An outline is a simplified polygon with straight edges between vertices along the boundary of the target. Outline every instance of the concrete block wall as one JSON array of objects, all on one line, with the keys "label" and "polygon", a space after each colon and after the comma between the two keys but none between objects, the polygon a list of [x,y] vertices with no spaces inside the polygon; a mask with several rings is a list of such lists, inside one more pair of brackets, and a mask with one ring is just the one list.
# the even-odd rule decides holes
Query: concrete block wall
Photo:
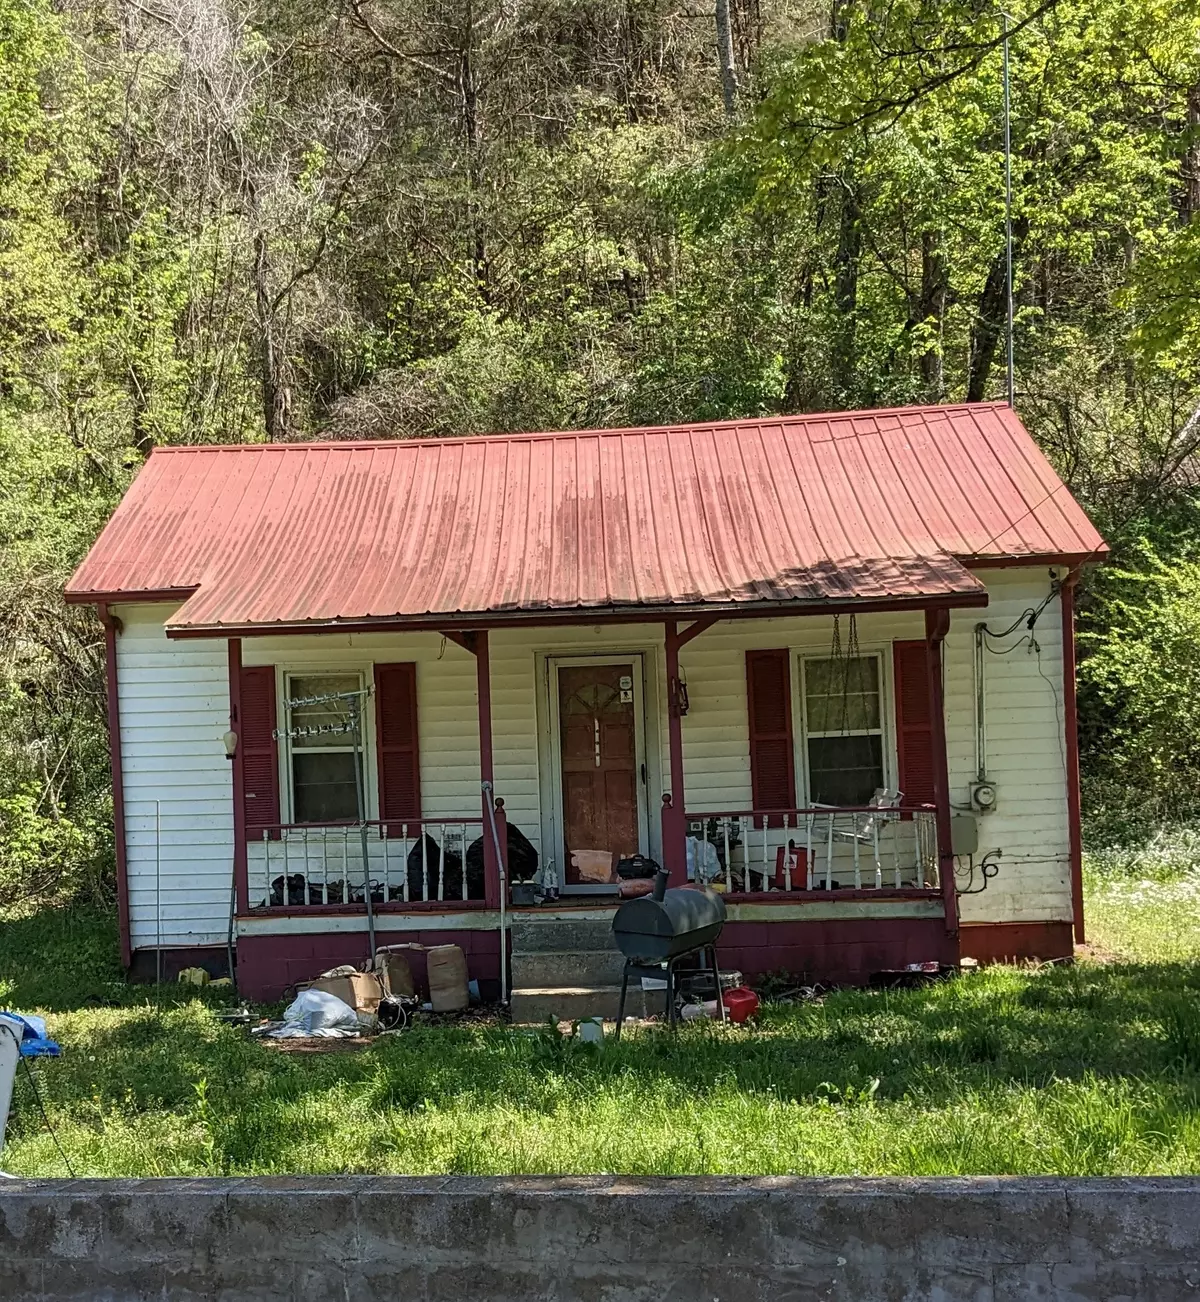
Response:
[{"label": "concrete block wall", "polygon": [[298,1302],[422,1299],[426,1302],[659,1302],[688,1299],[722,1302],[1025,1302],[1029,1300],[1185,1302],[1200,1297],[1200,1178],[1103,1180],[1022,1179],[576,1178],[296,1178],[248,1180],[6,1181],[0,1187],[0,1299],[135,1300],[294,1299]]}]

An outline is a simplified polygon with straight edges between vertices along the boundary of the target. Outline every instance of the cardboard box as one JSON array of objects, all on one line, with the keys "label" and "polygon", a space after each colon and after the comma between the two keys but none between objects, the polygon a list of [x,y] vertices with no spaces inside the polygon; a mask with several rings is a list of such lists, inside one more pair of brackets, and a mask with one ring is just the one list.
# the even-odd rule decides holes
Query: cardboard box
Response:
[{"label": "cardboard box", "polygon": [[322,978],[312,982],[305,988],[323,991],[341,999],[353,1008],[356,1012],[377,1015],[379,1003],[383,993],[382,984],[374,973],[356,973],[352,975]]}]

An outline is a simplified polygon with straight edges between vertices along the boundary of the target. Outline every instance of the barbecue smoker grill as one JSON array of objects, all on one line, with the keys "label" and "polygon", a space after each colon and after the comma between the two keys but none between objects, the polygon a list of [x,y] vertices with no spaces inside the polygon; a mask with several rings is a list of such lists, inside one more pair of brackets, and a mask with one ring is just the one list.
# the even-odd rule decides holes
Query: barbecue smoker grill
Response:
[{"label": "barbecue smoker grill", "polygon": [[699,954],[702,971],[712,979],[713,993],[721,1010],[722,1021],[726,1019],[715,947],[726,917],[725,905],[719,894],[709,889],[678,888],[667,889],[668,872],[659,870],[652,895],[630,899],[617,909],[612,926],[615,942],[625,958],[615,1038],[619,1038],[623,1022],[629,978],[662,977],[663,964],[666,968],[668,1022],[673,1026],[676,1020],[677,961]]}]

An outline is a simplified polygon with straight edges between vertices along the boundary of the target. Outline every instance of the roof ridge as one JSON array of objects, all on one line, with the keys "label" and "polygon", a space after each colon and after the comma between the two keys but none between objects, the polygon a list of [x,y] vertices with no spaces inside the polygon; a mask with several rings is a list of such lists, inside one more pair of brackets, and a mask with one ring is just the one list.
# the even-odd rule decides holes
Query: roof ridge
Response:
[{"label": "roof ridge", "polygon": [[1003,399],[989,402],[930,404],[734,418],[718,421],[684,421],[658,425],[594,427],[584,429],[380,439],[330,439],[290,442],[228,443],[174,445],[156,445],[150,454],[270,451],[355,450],[423,445],[447,446],[464,444],[528,442],[586,437],[640,435],[658,433],[676,433],[744,427],[756,428],[769,425],[821,423],[832,421],[902,415],[935,415],[1009,407]]}]

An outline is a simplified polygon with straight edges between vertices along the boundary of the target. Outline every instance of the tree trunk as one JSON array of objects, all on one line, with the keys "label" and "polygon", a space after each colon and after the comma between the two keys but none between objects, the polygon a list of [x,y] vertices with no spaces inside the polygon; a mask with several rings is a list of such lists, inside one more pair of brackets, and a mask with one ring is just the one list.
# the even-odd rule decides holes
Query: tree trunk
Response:
[{"label": "tree trunk", "polygon": [[842,177],[841,205],[838,246],[835,258],[835,275],[834,298],[837,315],[834,363],[834,377],[842,397],[848,397],[855,388],[856,370],[856,325],[857,291],[862,239],[858,189],[852,169],[849,175]]},{"label": "tree trunk", "polygon": [[1006,320],[1006,259],[1003,249],[994,259],[978,303],[976,319],[971,331],[970,351],[968,371],[967,402],[983,402],[996,351]]},{"label": "tree trunk", "polygon": [[[1007,321],[1006,270],[1005,250],[1001,248],[993,262],[979,300],[975,323],[972,327],[968,371],[967,402],[983,402],[998,343],[1002,340]],[[1013,222],[1013,276],[1015,281],[1021,245],[1028,232],[1028,218],[1022,217]]]},{"label": "tree trunk", "polygon": [[1181,168],[1183,184],[1181,217],[1185,223],[1191,220],[1200,212],[1200,83],[1189,88],[1187,96],[1187,127],[1189,135],[1189,142],[1183,158]]},{"label": "tree trunk", "polygon": [[264,427],[268,440],[277,441],[287,438],[291,423],[291,394],[285,372],[286,360],[281,354],[275,338],[275,314],[269,290],[269,257],[265,235],[260,231],[254,238],[255,259],[254,272],[256,307],[260,331],[260,364]]},{"label": "tree trunk", "polygon": [[918,313],[919,321],[927,327],[933,326],[934,337],[920,359],[920,370],[927,398],[931,401],[938,401],[944,396],[944,369],[943,334],[947,292],[946,270],[937,231],[928,231],[922,234],[922,285]]},{"label": "tree trunk", "polygon": [[715,10],[717,49],[725,111],[731,117],[735,112],[738,86],[734,56],[733,37],[730,10],[730,0],[716,0]]},{"label": "tree trunk", "polygon": [[469,2],[465,8],[465,20],[462,32],[459,63],[459,86],[462,108],[463,128],[467,151],[469,224],[471,232],[471,256],[473,277],[479,293],[485,303],[489,302],[489,280],[484,226],[478,208],[478,198],[482,188],[482,170],[479,145],[480,141],[478,90],[473,57],[475,36],[473,5]]}]

